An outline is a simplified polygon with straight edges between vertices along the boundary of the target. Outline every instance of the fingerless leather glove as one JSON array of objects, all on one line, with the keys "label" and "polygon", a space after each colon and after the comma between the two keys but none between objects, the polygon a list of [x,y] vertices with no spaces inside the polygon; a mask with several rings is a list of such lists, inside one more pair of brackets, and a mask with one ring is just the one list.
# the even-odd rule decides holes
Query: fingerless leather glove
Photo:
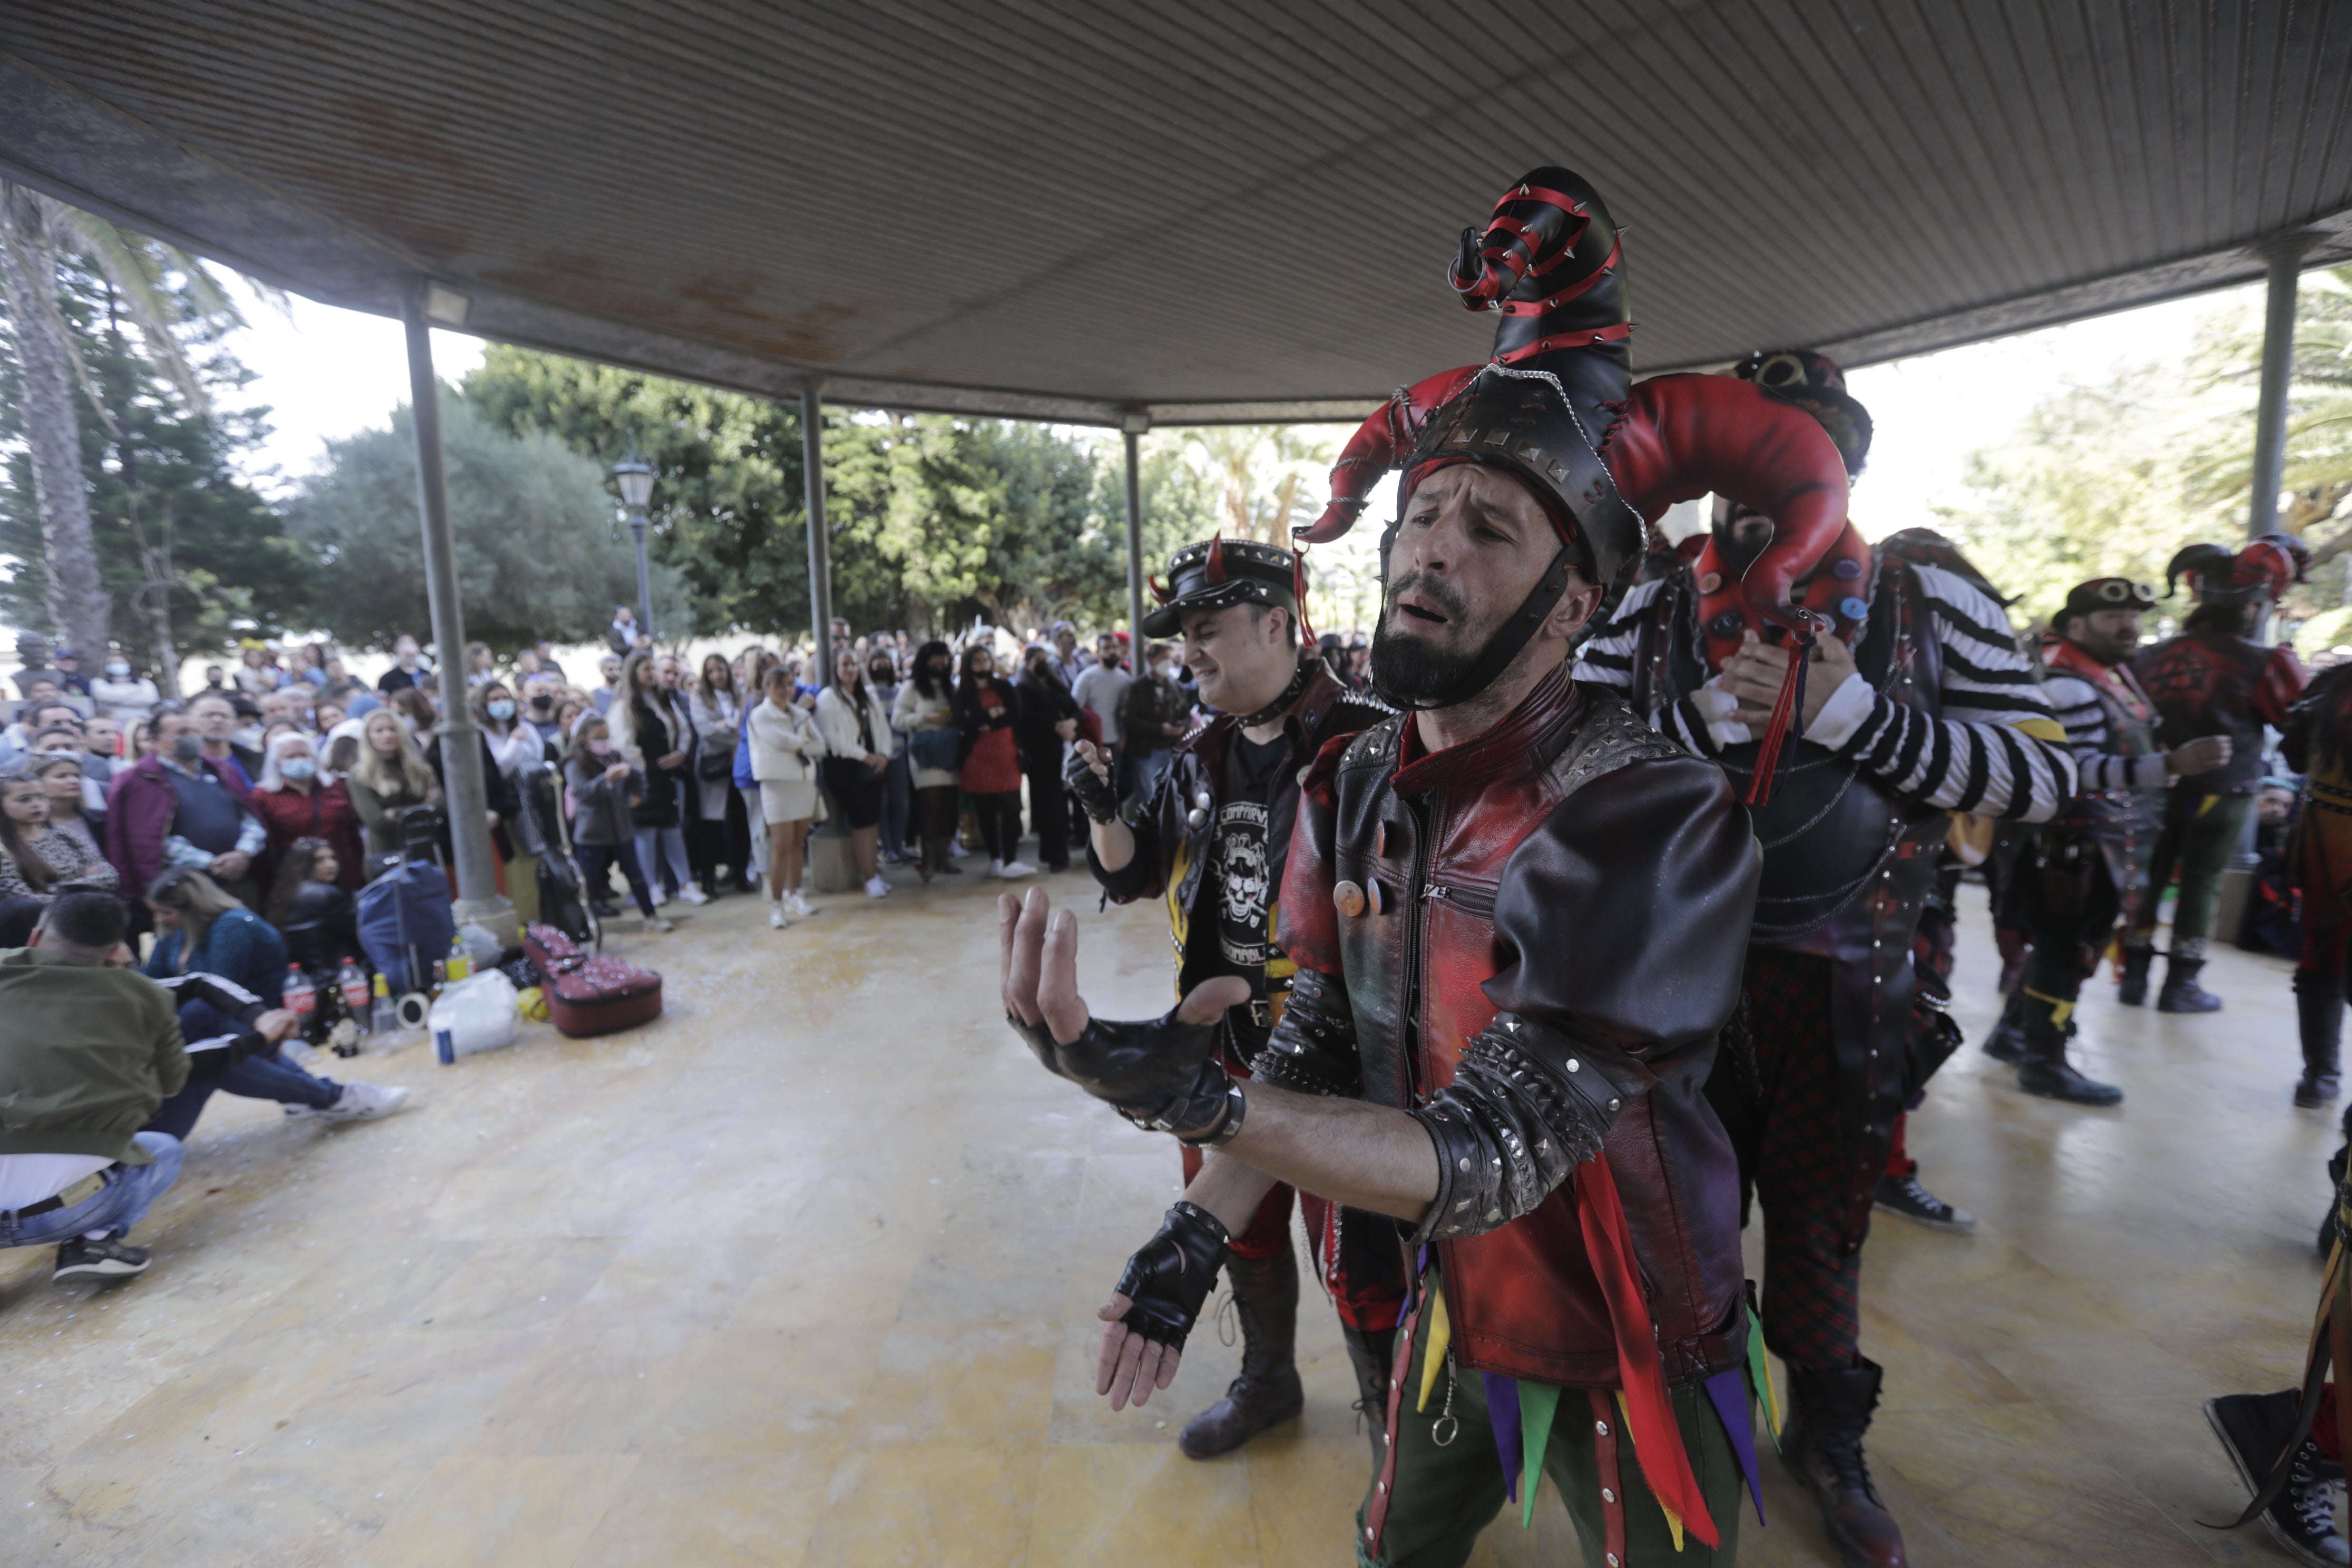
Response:
[{"label": "fingerless leather glove", "polygon": [[1228,1253],[1229,1237],[1225,1227],[1213,1215],[1196,1205],[1181,1200],[1168,1210],[1161,1229],[1130,1258],[1116,1289],[1133,1303],[1121,1321],[1141,1337],[1181,1352]]}]

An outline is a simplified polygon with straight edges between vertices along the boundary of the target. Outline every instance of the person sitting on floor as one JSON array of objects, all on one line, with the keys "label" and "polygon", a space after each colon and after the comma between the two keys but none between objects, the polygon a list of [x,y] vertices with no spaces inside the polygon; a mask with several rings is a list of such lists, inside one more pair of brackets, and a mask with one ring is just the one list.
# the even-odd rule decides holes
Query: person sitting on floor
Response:
[{"label": "person sitting on floor", "polygon": [[[159,933],[143,971],[152,979],[165,982],[184,974],[204,973],[236,988],[272,1010],[279,1005],[291,960],[284,938],[198,869],[167,871],[149,888],[145,900]],[[149,1126],[184,1139],[194,1127],[205,1102],[215,1090],[281,1102],[289,1117],[319,1116],[331,1121],[380,1119],[406,1108],[409,1090],[315,1077],[283,1058],[273,1041],[268,1050],[239,1058],[216,1079],[195,1078],[166,1101]],[[237,1022],[212,1003],[198,1001],[182,1005],[182,1027],[191,1039],[234,1032]]]},{"label": "person sitting on floor", "polygon": [[180,1175],[184,1146],[174,1135],[136,1129],[188,1080],[189,1066],[171,998],[131,969],[126,907],[110,893],[61,894],[47,907],[26,946],[0,952],[0,1247],[57,1245],[56,1281],[122,1279],[146,1271],[151,1255],[121,1240]]}]

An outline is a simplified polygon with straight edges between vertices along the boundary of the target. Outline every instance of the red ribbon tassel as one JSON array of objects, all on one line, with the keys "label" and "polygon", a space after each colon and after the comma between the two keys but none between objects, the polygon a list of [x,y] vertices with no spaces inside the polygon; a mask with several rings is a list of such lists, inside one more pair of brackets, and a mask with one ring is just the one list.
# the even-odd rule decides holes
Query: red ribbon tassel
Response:
[{"label": "red ribbon tassel", "polygon": [[1750,784],[1743,802],[1753,806],[1769,802],[1775,791],[1788,742],[1802,737],[1806,670],[1816,638],[1810,630],[1791,645],[1790,663],[1759,749]]},{"label": "red ribbon tassel", "polygon": [[1631,1437],[1643,1474],[1654,1496],[1681,1518],[1689,1532],[1711,1549],[1721,1542],[1692,1469],[1675,1413],[1654,1330],[1640,1286],[1640,1276],[1613,1173],[1604,1153],[1578,1165],[1572,1177],[1579,1217],[1589,1258],[1609,1308]]}]

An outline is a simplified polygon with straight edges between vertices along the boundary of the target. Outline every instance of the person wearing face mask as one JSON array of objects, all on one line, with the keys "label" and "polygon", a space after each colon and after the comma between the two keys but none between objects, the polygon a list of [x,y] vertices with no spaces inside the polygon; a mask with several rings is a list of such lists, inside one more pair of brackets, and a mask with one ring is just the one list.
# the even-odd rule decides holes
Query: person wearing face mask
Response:
[{"label": "person wearing face mask", "polygon": [[250,805],[268,834],[259,869],[261,886],[274,886],[284,857],[298,839],[319,838],[333,849],[344,888],[355,892],[361,884],[362,856],[360,818],[345,784],[322,778],[317,745],[309,735],[282,732],[271,742]]},{"label": "person wearing face mask", "polygon": [[[889,762],[884,774],[884,795],[881,827],[882,858],[889,864],[905,864],[912,802],[911,770],[907,737],[893,728],[887,735]],[[867,685],[885,714],[894,713],[900,683],[897,662],[885,645],[867,657]]]},{"label": "person wearing face mask", "polygon": [[239,771],[209,760],[197,721],[186,711],[161,714],[152,726],[154,752],[117,773],[109,789],[107,814],[108,856],[127,889],[145,888],[166,869],[183,866],[201,868],[240,898],[259,892],[253,872],[256,858],[267,843],[267,829],[251,808],[251,793]]},{"label": "person wearing face mask", "polygon": [[668,932],[673,923],[658,914],[635,846],[635,809],[644,802],[645,775],[629,762],[611,737],[605,719],[584,710],[576,721],[564,773],[567,788],[576,805],[572,838],[575,852],[592,905],[599,915],[608,917],[618,912],[609,902],[611,871],[617,864],[649,931]]},{"label": "person wearing face mask", "polygon": [[154,681],[138,674],[126,655],[119,650],[109,650],[100,676],[91,681],[89,693],[100,712],[110,717],[126,729],[132,723],[151,718],[160,697]]},{"label": "person wearing face mask", "polygon": [[1038,840],[1040,862],[1049,873],[1068,868],[1070,810],[1062,777],[1066,752],[1077,736],[1079,710],[1075,700],[1062,681],[1048,648],[1042,644],[1029,647],[1014,686],[1020,702],[1016,733],[1028,788],[1032,828]]},{"label": "person wearing face mask", "polygon": [[961,737],[958,782],[962,791],[973,797],[983,843],[990,857],[990,876],[1012,879],[1034,874],[1034,868],[1018,858],[1022,773],[1014,731],[1018,697],[1010,684],[995,674],[992,650],[984,641],[965,647],[954,702],[954,718]]},{"label": "person wearing face mask", "polygon": [[1137,802],[1150,801],[1176,754],[1174,748],[1187,731],[1191,700],[1176,682],[1173,652],[1166,643],[1149,644],[1144,671],[1119,697],[1119,733],[1124,742],[1127,774],[1125,795]]},{"label": "person wearing face mask", "polygon": [[915,828],[919,842],[919,872],[925,884],[936,874],[961,874],[949,852],[956,824],[961,737],[954,721],[953,655],[945,641],[934,640],[923,643],[915,657],[912,678],[898,689],[892,714],[892,729],[907,737],[914,798]]}]

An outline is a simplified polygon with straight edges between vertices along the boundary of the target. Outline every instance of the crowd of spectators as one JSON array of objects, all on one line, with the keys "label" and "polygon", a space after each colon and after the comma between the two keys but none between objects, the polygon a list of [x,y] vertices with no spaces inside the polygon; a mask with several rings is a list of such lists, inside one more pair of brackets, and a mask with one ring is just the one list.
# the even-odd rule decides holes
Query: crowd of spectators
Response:
[{"label": "crowd of spectators", "polygon": [[[373,685],[355,679],[326,644],[247,646],[178,700],[120,648],[87,677],[75,652],[21,638],[15,707],[0,734],[0,1246],[57,1245],[58,1279],[127,1277],[148,1264],[124,1236],[177,1175],[183,1143],[215,1092],[278,1102],[289,1117],[368,1121],[403,1109],[406,1091],[320,1076],[299,1044],[334,1007],[305,1015],[286,1005],[289,983],[331,1000],[339,973],[367,970],[352,900],[373,872],[448,847],[446,704],[462,701],[473,720],[500,885],[525,922],[539,913],[538,858],[568,843],[589,902],[607,916],[626,898],[653,931],[675,930],[664,908],[761,890],[776,929],[816,913],[803,886],[811,835],[835,817],[865,896],[889,896],[888,867],[911,866],[923,882],[958,875],[976,854],[996,879],[1034,876],[1024,838],[1046,871],[1065,871],[1087,837],[1062,781],[1069,747],[1090,741],[1110,753],[1124,795],[1148,795],[1202,710],[1175,647],[1107,632],[1086,646],[1066,622],[1018,636],[982,625],[951,640],[835,627],[822,660],[758,646],[690,663],[659,649],[619,608],[592,684],[578,684],[547,642],[502,658],[478,643],[444,670],[406,636]],[[565,831],[523,831],[532,788],[548,788]],[[1363,685],[1363,652],[1326,638],[1324,655],[1349,685]]]}]

